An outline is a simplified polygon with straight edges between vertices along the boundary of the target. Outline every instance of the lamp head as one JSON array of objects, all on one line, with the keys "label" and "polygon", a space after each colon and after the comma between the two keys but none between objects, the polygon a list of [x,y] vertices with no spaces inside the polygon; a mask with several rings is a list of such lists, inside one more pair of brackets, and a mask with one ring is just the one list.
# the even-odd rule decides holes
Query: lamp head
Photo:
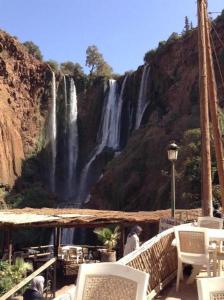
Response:
[{"label": "lamp head", "polygon": [[176,161],[178,156],[178,151],[179,147],[177,146],[175,142],[171,142],[168,147],[167,149],[168,155],[168,159],[171,161]]}]

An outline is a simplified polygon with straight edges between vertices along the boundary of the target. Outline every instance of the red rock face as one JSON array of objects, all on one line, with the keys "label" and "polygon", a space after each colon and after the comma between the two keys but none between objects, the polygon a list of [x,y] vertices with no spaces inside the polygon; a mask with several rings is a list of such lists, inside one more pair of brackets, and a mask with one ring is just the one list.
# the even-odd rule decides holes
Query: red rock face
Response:
[{"label": "red rock face", "polygon": [[37,151],[38,141],[44,122],[44,89],[46,82],[47,66],[29,55],[24,47],[18,41],[2,31],[0,31],[0,98],[1,102],[0,119],[0,184],[12,186],[15,180],[21,173],[22,161],[28,156]]},{"label": "red rock face", "polygon": [[[107,167],[102,178],[95,186],[92,190],[91,199],[87,206],[93,208],[117,209],[132,210],[150,210],[170,207],[170,164],[167,158],[167,154],[166,147],[171,140],[175,140],[180,146],[183,142],[184,134],[188,129],[200,127],[199,116],[199,108],[198,67],[197,38],[197,31],[195,30],[176,41],[168,41],[165,46],[160,47],[152,59],[151,64],[149,89],[150,101],[150,109],[148,121],[145,127],[134,132],[130,138],[126,147],[119,156],[114,159]],[[182,174],[177,179],[177,208],[188,208],[194,206],[193,200],[185,195],[194,195],[195,186],[184,177],[184,170],[186,162],[181,154],[177,162],[178,174]],[[224,52],[215,33],[213,32],[213,39],[222,70],[224,69]],[[221,105],[223,105],[224,91],[218,70],[215,62],[219,100]],[[220,36],[224,35],[223,26],[223,19],[215,25]],[[200,184],[198,183],[197,196],[200,200]],[[136,81],[136,74],[132,74],[133,86]]]}]

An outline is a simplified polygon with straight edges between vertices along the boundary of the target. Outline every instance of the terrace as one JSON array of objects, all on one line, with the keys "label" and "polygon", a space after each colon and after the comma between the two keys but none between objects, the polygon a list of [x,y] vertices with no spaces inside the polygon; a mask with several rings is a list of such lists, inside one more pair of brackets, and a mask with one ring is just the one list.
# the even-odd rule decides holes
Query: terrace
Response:
[{"label": "terrace", "polygon": [[[122,257],[125,234],[125,228],[134,224],[140,224],[145,230],[144,240],[148,240],[152,236],[158,233],[159,224],[160,218],[168,218],[171,214],[170,210],[157,211],[153,212],[126,212],[70,209],[28,209],[6,210],[0,212],[0,229],[6,234],[7,240],[7,254],[10,262],[13,256],[13,250],[12,231],[23,228],[34,227],[50,228],[54,229],[54,242],[52,255],[42,262],[41,266],[11,290],[4,295],[0,300],[8,299],[36,276],[45,270],[53,267],[52,282],[53,280],[52,291],[53,298],[56,295],[57,283],[56,273],[58,264],[61,259],[60,246],[61,228],[77,228],[81,227],[86,228],[104,227],[110,224],[115,224],[120,226],[121,230],[121,240],[118,251],[118,257]],[[171,244],[174,237],[173,230],[171,229],[155,236],[147,242],[142,245],[141,252],[138,251],[119,260],[120,263],[139,269],[146,271],[150,274],[154,274],[154,276],[150,276],[148,290],[150,297],[154,296],[176,276],[176,249]],[[180,210],[176,210],[176,219],[195,220],[201,213],[200,209],[186,211]],[[45,248],[40,245],[39,250]]]}]

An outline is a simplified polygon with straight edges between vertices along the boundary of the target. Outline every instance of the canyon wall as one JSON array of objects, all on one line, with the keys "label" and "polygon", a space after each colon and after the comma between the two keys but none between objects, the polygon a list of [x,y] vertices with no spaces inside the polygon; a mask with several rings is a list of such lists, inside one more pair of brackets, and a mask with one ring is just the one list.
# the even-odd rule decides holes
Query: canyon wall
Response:
[{"label": "canyon wall", "polygon": [[45,93],[49,78],[49,71],[48,67],[28,54],[25,48],[14,38],[9,36],[6,32],[0,31],[0,103],[1,106],[0,113],[0,184],[12,187],[17,179],[21,174],[23,161],[30,156],[40,150],[41,144],[42,132],[47,114],[48,106],[48,97]]},{"label": "canyon wall", "polygon": [[[49,187],[49,177],[51,165],[51,150],[48,132],[52,102],[52,72],[47,64],[39,61],[28,54],[27,49],[7,33],[0,30],[0,188],[4,187],[8,192],[7,196],[11,205],[21,202],[21,195],[26,199],[22,206],[54,206],[64,202],[67,180],[68,157],[65,142],[67,100],[65,101],[65,87],[64,82],[74,80],[77,92],[78,115],[77,119],[78,133],[78,145],[77,180],[75,184],[80,186],[83,173],[91,158],[95,156],[91,172],[94,182],[88,191],[90,195],[84,205],[91,208],[129,210],[150,210],[170,207],[170,165],[167,159],[167,146],[172,139],[181,146],[177,163],[177,208],[196,207],[200,205],[200,143],[197,32],[196,28],[181,36],[173,35],[164,43],[160,43],[158,49],[151,53],[146,64],[131,72],[117,78],[114,101],[121,117],[119,125],[120,136],[118,145],[113,145],[107,141],[101,141],[105,115],[107,115],[106,107],[110,93],[110,85],[107,78],[89,78],[83,83],[70,76],[66,79],[59,71],[56,75],[56,85],[57,151],[55,175],[56,190],[53,194]],[[224,69],[224,50],[215,31],[212,34],[218,59],[222,70]],[[224,106],[224,90],[217,63],[215,59],[215,66],[220,107]],[[219,36],[223,36],[224,16],[217,20],[215,27]],[[80,203],[78,191],[69,198],[69,203]],[[214,184],[218,184],[215,170],[213,176]],[[220,117],[224,120],[222,110],[220,110]],[[106,128],[110,137],[111,128]],[[109,114],[107,123],[111,123]],[[121,100],[123,106],[118,106]]]}]

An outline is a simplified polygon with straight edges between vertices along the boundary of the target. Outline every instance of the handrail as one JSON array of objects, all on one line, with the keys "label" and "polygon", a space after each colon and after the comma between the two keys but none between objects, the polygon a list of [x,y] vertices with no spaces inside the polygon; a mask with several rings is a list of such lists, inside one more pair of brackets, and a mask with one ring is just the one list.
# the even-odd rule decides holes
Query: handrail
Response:
[{"label": "handrail", "polygon": [[56,256],[48,261],[35,271],[11,289],[1,297],[0,296],[0,300],[5,300],[7,299],[23,287],[35,277],[45,270],[46,269],[57,261],[57,260]]},{"label": "handrail", "polygon": [[164,231],[155,236],[151,239],[143,244],[140,248],[122,258],[117,262],[119,263],[130,266],[139,270],[149,273],[149,278],[148,291],[149,299],[151,299],[161,290],[176,276],[177,266],[177,253],[176,248],[171,245],[174,238],[174,227]]}]

